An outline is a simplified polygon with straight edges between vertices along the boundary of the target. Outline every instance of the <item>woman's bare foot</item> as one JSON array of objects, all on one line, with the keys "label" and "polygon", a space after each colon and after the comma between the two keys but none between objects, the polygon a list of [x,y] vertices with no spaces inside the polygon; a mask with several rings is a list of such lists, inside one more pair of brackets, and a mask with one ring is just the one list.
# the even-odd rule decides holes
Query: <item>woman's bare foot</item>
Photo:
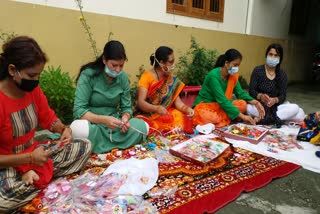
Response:
[{"label": "woman's bare foot", "polygon": [[35,180],[36,181],[40,180],[39,179],[39,176],[35,171],[31,170],[29,170],[29,171],[23,174],[22,177],[22,181],[23,181],[28,185],[33,184]]}]

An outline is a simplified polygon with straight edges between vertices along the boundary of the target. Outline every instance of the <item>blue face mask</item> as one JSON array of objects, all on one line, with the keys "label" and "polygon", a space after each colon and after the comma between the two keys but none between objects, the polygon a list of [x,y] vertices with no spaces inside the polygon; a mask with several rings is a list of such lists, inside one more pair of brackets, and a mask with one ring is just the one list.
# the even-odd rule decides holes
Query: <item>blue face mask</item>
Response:
[{"label": "blue face mask", "polygon": [[280,60],[279,58],[274,58],[269,56],[268,55],[266,59],[266,63],[269,67],[273,67],[272,68],[277,66],[279,64]]},{"label": "blue face mask", "polygon": [[109,76],[113,78],[115,78],[119,76],[123,71],[119,71],[119,72],[111,70],[106,66],[105,67],[105,71],[107,74]]},{"label": "blue face mask", "polygon": [[232,67],[228,69],[228,73],[231,75],[233,75],[237,73],[238,73],[239,67]]}]

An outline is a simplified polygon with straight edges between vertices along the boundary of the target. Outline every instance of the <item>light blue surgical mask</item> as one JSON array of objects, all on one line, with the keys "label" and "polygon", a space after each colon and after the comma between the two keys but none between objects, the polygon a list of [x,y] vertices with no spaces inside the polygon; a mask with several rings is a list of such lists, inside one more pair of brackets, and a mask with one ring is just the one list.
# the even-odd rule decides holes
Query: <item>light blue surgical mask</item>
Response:
[{"label": "light blue surgical mask", "polygon": [[275,58],[268,56],[267,56],[266,60],[266,64],[270,67],[274,68],[275,67],[279,64],[280,60],[279,58]]},{"label": "light blue surgical mask", "polygon": [[111,70],[106,66],[105,67],[105,71],[107,74],[109,76],[113,78],[115,78],[119,76],[123,71],[119,71],[119,72]]},{"label": "light blue surgical mask", "polygon": [[231,75],[233,75],[237,73],[238,73],[239,67],[232,67],[228,69],[228,73]]}]

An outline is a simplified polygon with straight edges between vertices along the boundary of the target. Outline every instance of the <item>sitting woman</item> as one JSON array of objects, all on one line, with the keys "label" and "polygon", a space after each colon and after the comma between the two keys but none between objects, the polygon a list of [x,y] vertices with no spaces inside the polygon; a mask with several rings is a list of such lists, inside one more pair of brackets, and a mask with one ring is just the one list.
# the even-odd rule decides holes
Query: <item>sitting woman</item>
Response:
[{"label": "sitting woman", "polygon": [[150,62],[153,67],[149,70],[144,72],[141,77],[138,84],[138,96],[136,117],[144,120],[154,129],[161,131],[166,130],[171,130],[177,127],[183,128],[187,132],[192,132],[192,122],[189,117],[192,117],[194,113],[193,109],[185,105],[181,100],[179,96],[180,93],[184,87],[184,84],[178,78],[173,76],[172,73],[174,69],[174,62],[175,60],[173,51],[170,47],[162,46],[156,50],[155,54],[150,56]]},{"label": "sitting woman", "polygon": [[[265,110],[266,114],[265,118],[260,121],[261,124],[275,124],[280,126],[284,121],[292,121],[300,123],[304,120],[305,114],[303,110],[297,105],[286,102],[287,78],[286,72],[283,71],[280,67],[281,63],[283,59],[283,48],[278,44],[272,44],[268,46],[265,54],[266,58],[266,63],[263,65],[257,66],[253,71],[251,75],[250,86],[249,91],[250,95],[258,100],[260,100]],[[248,105],[248,114],[253,116],[257,116],[258,112],[255,106]]]},{"label": "sitting woman", "polygon": [[125,62],[127,59],[124,47],[119,41],[109,41],[104,48],[103,54],[95,61],[87,64],[81,67],[77,80],[77,85],[74,106],[74,118],[76,119],[71,125],[74,138],[85,137],[91,140],[93,147],[93,152],[98,153],[107,152],[115,148],[125,149],[145,140],[148,132],[147,124],[141,119],[131,118],[132,112],[130,89],[128,75],[122,70]]},{"label": "sitting woman", "polygon": [[[259,120],[264,117],[264,110],[260,102],[259,102],[250,96],[242,89],[238,79],[239,75],[238,72],[242,57],[241,53],[237,50],[233,49],[229,49],[222,55],[218,58],[214,69],[207,74],[201,89],[194,103],[195,108],[194,109],[195,113],[193,119],[193,123],[196,125],[200,124],[213,123],[217,127],[222,127],[228,125],[233,120],[237,118],[251,124],[255,124]],[[247,102],[256,106],[259,111],[259,115],[255,118],[244,114],[247,109]],[[239,100],[232,101],[233,93]]]},{"label": "sitting woman", "polygon": [[[65,176],[71,174],[80,170],[86,162],[91,153],[91,145],[89,141],[81,138],[74,142],[71,137],[71,129],[63,124],[57,117],[54,112],[48,105],[47,99],[38,85],[40,75],[45,65],[47,58],[35,40],[24,36],[14,38],[3,45],[3,53],[0,54],[0,110],[1,117],[0,124],[0,193],[0,213],[10,213],[32,200],[42,189],[46,187],[53,177]],[[60,147],[48,149],[48,144],[39,144],[34,138],[38,125],[45,129],[49,129],[53,132],[61,134],[61,138],[54,143]]]}]

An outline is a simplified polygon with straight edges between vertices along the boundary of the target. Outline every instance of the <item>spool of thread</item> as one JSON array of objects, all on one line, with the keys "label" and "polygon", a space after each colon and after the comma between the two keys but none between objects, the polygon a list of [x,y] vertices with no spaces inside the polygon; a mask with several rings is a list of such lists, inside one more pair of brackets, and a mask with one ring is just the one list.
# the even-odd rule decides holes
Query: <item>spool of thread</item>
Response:
[{"label": "spool of thread", "polygon": [[32,201],[32,206],[37,209],[39,210],[43,208],[43,205],[41,199],[37,198],[34,198]]}]

